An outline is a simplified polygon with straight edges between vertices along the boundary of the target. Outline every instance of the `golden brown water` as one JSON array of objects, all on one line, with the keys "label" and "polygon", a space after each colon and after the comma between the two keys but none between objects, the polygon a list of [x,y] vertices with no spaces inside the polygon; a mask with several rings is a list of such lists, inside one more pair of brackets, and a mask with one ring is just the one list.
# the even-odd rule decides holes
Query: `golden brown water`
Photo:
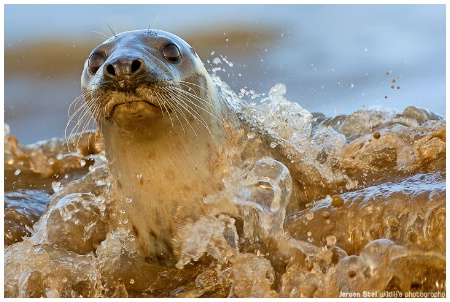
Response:
[{"label": "golden brown water", "polygon": [[[267,98],[253,104],[243,104],[226,85],[215,79],[228,101],[252,127],[252,132],[244,133],[249,143],[257,137],[262,137],[284,157],[257,159],[247,167],[228,167],[229,178],[224,180],[224,191],[205,200],[211,203],[224,198],[240,206],[242,217],[231,217],[225,214],[205,216],[180,228],[174,241],[179,261],[176,267],[166,267],[150,264],[136,254],[134,239],[129,233],[126,217],[115,210],[118,202],[115,198],[100,137],[93,133],[83,135],[75,152],[69,153],[63,140],[54,140],[23,147],[6,131],[5,146],[5,296],[10,297],[335,297],[343,296],[442,297],[446,292],[445,197],[446,121],[424,110],[409,107],[400,113],[382,109],[359,111],[347,116],[328,118],[319,114],[314,115],[284,98],[284,88],[281,84],[274,87]],[[305,186],[301,197],[302,211],[289,213],[290,178],[298,179]],[[231,144],[225,147],[232,153],[241,147]],[[270,183],[270,187],[256,185],[261,180]],[[293,165],[297,168],[294,174],[285,167]]]}]

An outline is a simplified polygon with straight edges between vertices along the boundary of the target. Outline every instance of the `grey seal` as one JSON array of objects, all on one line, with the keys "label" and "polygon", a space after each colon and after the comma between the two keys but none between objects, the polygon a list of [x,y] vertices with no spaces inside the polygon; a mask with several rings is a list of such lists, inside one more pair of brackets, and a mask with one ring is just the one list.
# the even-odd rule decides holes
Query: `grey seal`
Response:
[{"label": "grey seal", "polygon": [[186,219],[194,219],[206,211],[223,207],[221,211],[236,211],[233,205],[206,205],[201,200],[206,196],[221,189],[220,150],[227,138],[226,125],[234,117],[218,94],[211,79],[202,62],[193,48],[180,38],[170,33],[158,30],[136,30],[115,35],[94,49],[85,63],[81,79],[81,85],[86,105],[93,114],[103,137],[110,170],[117,188],[121,206],[127,217],[127,224],[133,232],[141,254],[155,262],[174,263],[171,239],[177,224]]}]

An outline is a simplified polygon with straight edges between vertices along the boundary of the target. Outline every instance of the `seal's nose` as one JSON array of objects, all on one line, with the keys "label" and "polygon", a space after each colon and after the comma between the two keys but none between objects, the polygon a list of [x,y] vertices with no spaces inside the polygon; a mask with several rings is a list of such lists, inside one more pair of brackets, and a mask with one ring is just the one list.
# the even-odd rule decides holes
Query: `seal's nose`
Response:
[{"label": "seal's nose", "polygon": [[138,75],[143,68],[145,63],[142,59],[138,58],[133,59],[124,57],[121,57],[116,59],[108,64],[105,64],[104,71],[104,75],[112,80],[116,80],[116,81],[132,79],[132,77]]},{"label": "seal's nose", "polygon": [[124,57],[119,57],[107,62],[104,66],[104,70],[103,75],[105,79],[110,81],[117,89],[125,91],[133,91],[138,86],[141,79],[140,75],[145,74],[145,62],[142,58]]}]

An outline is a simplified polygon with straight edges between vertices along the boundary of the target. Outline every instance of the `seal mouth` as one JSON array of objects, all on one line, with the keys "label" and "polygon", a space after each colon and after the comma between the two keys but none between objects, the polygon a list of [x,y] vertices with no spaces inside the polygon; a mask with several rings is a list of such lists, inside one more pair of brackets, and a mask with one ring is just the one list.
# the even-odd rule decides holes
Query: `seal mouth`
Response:
[{"label": "seal mouth", "polygon": [[132,114],[147,108],[151,111],[162,111],[161,107],[156,104],[150,100],[146,99],[131,99],[126,100],[122,99],[118,99],[120,100],[115,100],[109,103],[107,107],[106,113],[107,111],[107,117],[111,117],[115,112],[118,109],[124,110]]},{"label": "seal mouth", "polygon": [[113,113],[116,108],[120,106],[123,106],[130,107],[134,104],[139,103],[144,103],[148,105],[157,109],[161,110],[161,108],[155,104],[147,100],[131,100],[133,101],[122,102],[114,104],[111,110],[111,113]]}]

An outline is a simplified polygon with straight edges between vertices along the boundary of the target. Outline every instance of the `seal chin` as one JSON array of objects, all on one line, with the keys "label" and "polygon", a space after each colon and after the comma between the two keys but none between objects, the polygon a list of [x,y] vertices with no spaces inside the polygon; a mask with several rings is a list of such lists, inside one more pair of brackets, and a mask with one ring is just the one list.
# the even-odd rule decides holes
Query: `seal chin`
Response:
[{"label": "seal chin", "polygon": [[154,110],[161,110],[161,108],[147,100],[137,100],[133,101],[125,102],[114,104],[111,110],[110,115],[112,115],[116,109],[116,108],[121,107],[125,108],[125,110],[129,110],[131,112],[141,107],[145,107],[145,105],[147,105],[151,107],[147,109]]},{"label": "seal chin", "polygon": [[136,121],[136,119],[153,119],[161,116],[162,114],[161,108],[154,104],[146,100],[132,100],[134,101],[122,102],[113,105],[109,114],[109,118],[116,120],[121,119],[125,120],[132,119]]}]

